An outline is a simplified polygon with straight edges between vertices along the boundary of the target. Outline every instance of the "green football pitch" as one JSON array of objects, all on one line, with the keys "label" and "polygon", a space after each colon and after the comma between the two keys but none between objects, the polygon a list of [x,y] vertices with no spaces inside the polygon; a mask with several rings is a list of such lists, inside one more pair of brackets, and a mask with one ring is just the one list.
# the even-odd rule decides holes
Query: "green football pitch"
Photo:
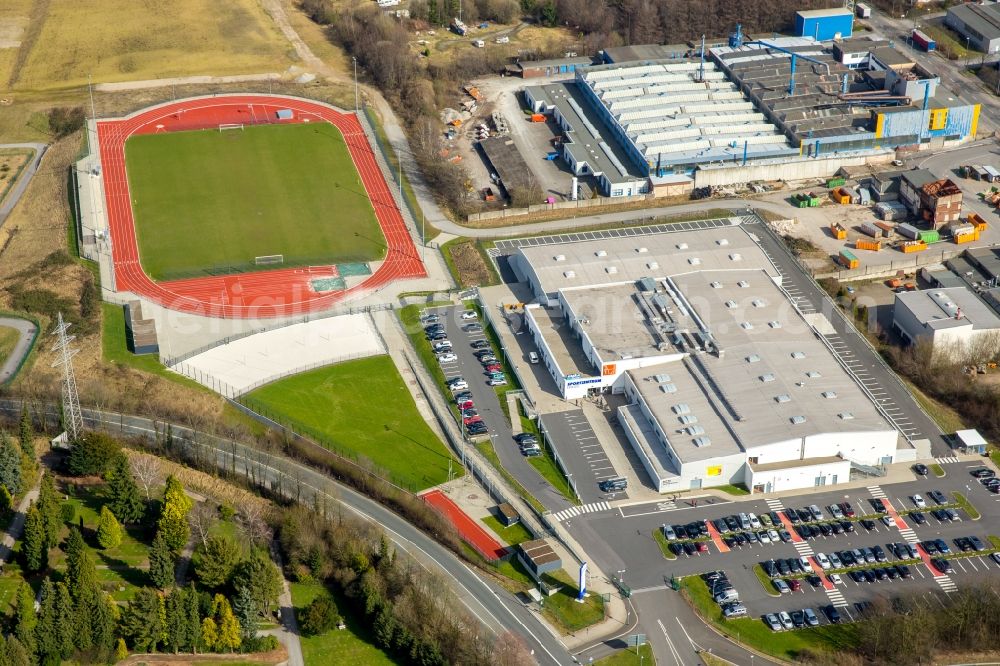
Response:
[{"label": "green football pitch", "polygon": [[388,472],[393,480],[413,490],[419,490],[448,481],[449,462],[454,475],[461,475],[462,468],[424,421],[392,360],[388,356],[382,355],[332,365],[283,378],[253,391],[246,396],[247,405],[334,450],[354,458],[363,457]]},{"label": "green football pitch", "polygon": [[239,130],[208,130],[133,136],[126,143],[126,163],[142,267],[150,277],[161,280],[280,267],[276,265],[254,266],[255,256],[284,255],[283,266],[370,261],[384,257],[386,244],[372,207],[340,131],[329,123],[277,126],[254,126]]}]

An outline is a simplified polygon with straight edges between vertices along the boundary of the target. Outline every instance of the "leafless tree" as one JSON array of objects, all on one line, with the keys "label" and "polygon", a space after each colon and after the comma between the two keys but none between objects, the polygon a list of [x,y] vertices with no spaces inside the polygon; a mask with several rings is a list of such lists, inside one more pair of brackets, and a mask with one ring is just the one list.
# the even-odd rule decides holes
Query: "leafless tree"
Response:
[{"label": "leafless tree", "polygon": [[248,502],[239,510],[239,524],[245,536],[251,545],[255,546],[267,543],[271,537],[271,531],[269,527],[261,504],[254,502]]},{"label": "leafless tree", "polygon": [[131,463],[132,472],[136,480],[142,487],[147,501],[151,500],[151,489],[161,483],[162,479],[161,461],[156,456],[141,454],[132,458]]},{"label": "leafless tree", "polygon": [[215,506],[207,501],[197,503],[189,514],[189,521],[192,529],[193,535],[199,539],[204,546],[207,543],[207,539],[211,530],[218,522],[218,512]]},{"label": "leafless tree", "polygon": [[491,663],[495,666],[519,666],[537,663],[528,647],[520,636],[509,630],[497,636],[494,644]]}]

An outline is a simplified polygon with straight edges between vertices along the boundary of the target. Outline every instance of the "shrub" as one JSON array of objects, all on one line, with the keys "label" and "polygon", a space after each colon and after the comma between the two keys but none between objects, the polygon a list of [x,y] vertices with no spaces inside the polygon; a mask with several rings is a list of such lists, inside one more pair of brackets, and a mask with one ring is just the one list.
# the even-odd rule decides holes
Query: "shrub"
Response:
[{"label": "shrub", "polygon": [[120,455],[121,447],[117,441],[102,433],[97,432],[85,433],[83,438],[73,446],[68,459],[67,466],[70,473],[75,476],[102,475],[109,469],[112,462]]},{"label": "shrub", "polygon": [[304,610],[301,615],[300,624],[303,632],[307,635],[316,635],[321,634],[335,627],[340,623],[341,619],[334,602],[329,596],[321,595],[313,600]]},{"label": "shrub", "polygon": [[71,108],[61,107],[57,107],[50,110],[48,116],[48,121],[50,130],[57,139],[65,137],[78,131],[83,127],[85,120],[85,116],[82,107],[75,107]]}]

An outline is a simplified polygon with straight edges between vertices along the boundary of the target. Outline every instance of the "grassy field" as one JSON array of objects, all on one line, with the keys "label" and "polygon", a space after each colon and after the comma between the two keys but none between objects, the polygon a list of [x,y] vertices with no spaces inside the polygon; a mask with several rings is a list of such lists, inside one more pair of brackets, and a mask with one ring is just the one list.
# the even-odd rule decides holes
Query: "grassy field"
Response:
[{"label": "grassy field", "polygon": [[16,329],[8,327],[0,326],[0,365],[4,362],[11,353],[19,337],[19,333]]},{"label": "grassy field", "polygon": [[304,662],[309,665],[340,663],[361,666],[391,666],[398,663],[372,643],[371,631],[364,623],[363,619],[350,612],[346,599],[318,583],[296,583],[291,584],[292,601],[297,614],[301,612],[313,599],[322,594],[331,596],[334,600],[346,626],[344,630],[334,629],[318,636],[302,636],[301,641]]},{"label": "grassy field", "polygon": [[200,274],[206,269],[228,272],[252,269],[255,256],[284,254],[284,266],[374,260],[385,255],[385,240],[340,131],[326,123],[282,126],[257,126],[238,131],[219,132],[215,130],[134,136],[126,143],[126,158],[142,265],[153,279],[169,279]]},{"label": "grassy field", "polygon": [[[180,0],[170,5],[128,0],[84,0],[80,2],[36,2],[32,4],[14,0],[10,16],[26,22],[26,29],[21,35],[22,45],[8,77],[17,88],[33,90],[84,86],[90,73],[95,83],[195,75],[220,75],[279,72],[291,65],[291,47],[256,0]],[[0,18],[8,13],[0,8]]]},{"label": "grassy field", "polygon": [[619,651],[612,655],[593,662],[595,666],[655,666],[655,661],[651,647],[647,642],[637,649],[631,648]]},{"label": "grassy field", "polygon": [[793,661],[805,650],[815,653],[834,653],[852,650],[856,643],[856,627],[850,624],[830,625],[785,632],[773,632],[758,618],[749,617],[730,620],[724,619],[721,609],[712,599],[706,584],[699,577],[693,576],[682,579],[682,589],[698,613],[723,633],[761,652],[772,655],[784,660]]},{"label": "grassy field", "polygon": [[[336,450],[368,458],[378,467],[385,469],[399,482],[415,489],[423,489],[446,481],[452,457],[424,421],[390,358],[385,355],[342,363],[302,373],[273,382],[250,393],[248,403],[289,422],[298,429]],[[452,473],[461,474],[461,465],[454,461]]]},{"label": "grassy field", "polygon": [[493,516],[487,516],[481,520],[507,544],[513,546],[534,538],[529,530],[519,523],[507,527],[501,524],[499,520]]}]

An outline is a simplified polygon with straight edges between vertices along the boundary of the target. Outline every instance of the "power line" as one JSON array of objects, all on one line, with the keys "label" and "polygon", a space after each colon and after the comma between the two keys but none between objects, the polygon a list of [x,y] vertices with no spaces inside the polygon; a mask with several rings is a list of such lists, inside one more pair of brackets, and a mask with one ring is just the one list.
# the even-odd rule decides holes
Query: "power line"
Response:
[{"label": "power line", "polygon": [[80,351],[70,345],[76,336],[68,335],[68,329],[72,324],[64,321],[62,313],[58,312],[57,327],[52,334],[58,336],[58,340],[53,348],[60,356],[52,363],[52,367],[63,366],[62,402],[63,410],[63,418],[66,429],[65,433],[68,437],[70,443],[76,442],[83,431],[83,420],[80,406],[72,359]]}]

